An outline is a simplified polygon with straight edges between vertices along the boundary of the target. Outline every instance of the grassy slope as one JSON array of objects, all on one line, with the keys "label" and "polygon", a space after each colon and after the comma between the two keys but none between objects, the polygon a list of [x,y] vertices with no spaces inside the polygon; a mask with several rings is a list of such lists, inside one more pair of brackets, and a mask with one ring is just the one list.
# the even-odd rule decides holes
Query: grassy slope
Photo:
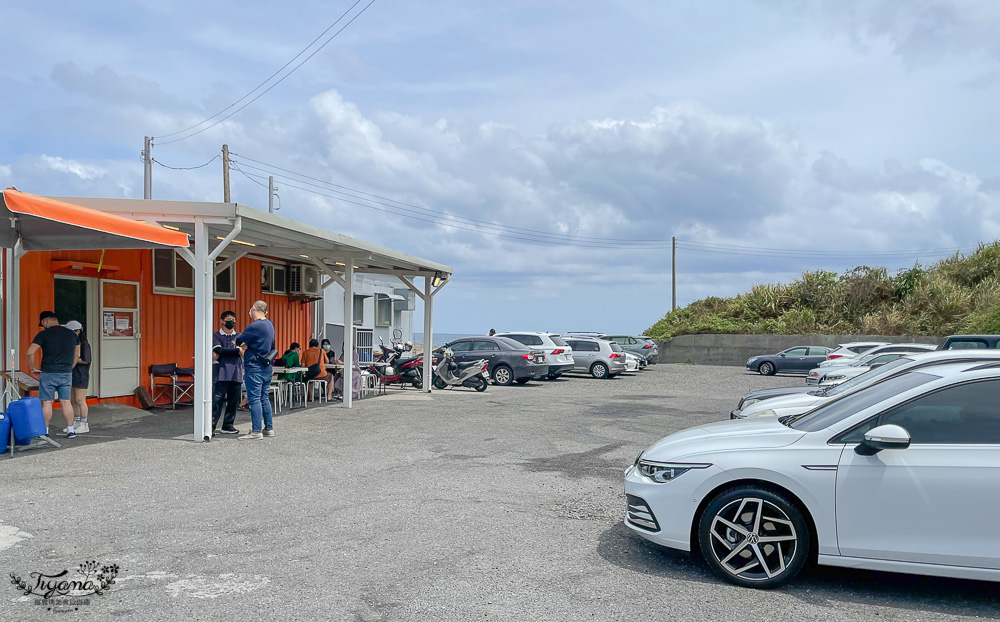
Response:
[{"label": "grassy slope", "polygon": [[709,333],[792,334],[944,335],[958,333],[1000,333],[1000,245],[999,241],[979,248],[969,255],[956,254],[925,269],[919,265],[891,276],[885,268],[859,266],[840,275],[826,271],[806,272],[789,284],[756,284],[749,291],[732,298],[710,297],[669,313],[647,330],[645,335],[667,339],[677,335]]}]

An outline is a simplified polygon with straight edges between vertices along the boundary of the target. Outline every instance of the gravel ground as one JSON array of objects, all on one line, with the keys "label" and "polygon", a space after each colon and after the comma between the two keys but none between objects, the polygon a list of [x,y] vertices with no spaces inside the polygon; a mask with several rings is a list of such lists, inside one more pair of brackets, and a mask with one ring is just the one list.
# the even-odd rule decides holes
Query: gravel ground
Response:
[{"label": "gravel ground", "polygon": [[[764,592],[725,585],[689,557],[649,544],[623,526],[622,472],[640,450],[670,432],[726,417],[740,395],[748,389],[801,383],[801,378],[764,378],[732,368],[660,365],[635,375],[600,382],[582,376],[520,386],[436,392],[433,398],[411,390],[359,402],[353,411],[327,406],[277,417],[277,438],[247,443],[226,436],[208,444],[190,442],[190,412],[159,412],[136,418],[107,408],[93,415],[92,432],[58,450],[38,450],[0,461],[0,569],[4,573],[56,572],[90,559],[121,566],[117,583],[66,618],[148,620],[461,620],[784,619],[933,620],[1000,616],[1000,598],[993,584],[830,569],[811,570],[786,589]],[[0,589],[0,620],[51,619],[52,612],[8,586]]]}]

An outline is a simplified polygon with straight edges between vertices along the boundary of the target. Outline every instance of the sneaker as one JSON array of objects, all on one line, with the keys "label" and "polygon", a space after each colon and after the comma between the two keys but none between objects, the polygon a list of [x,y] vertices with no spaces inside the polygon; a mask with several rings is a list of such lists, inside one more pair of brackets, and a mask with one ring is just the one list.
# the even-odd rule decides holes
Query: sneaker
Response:
[{"label": "sneaker", "polygon": [[89,432],[89,425],[87,421],[81,421],[79,424],[75,425],[75,429],[76,433],[81,434]]},{"label": "sneaker", "polygon": [[222,428],[222,429],[218,431],[222,434],[226,434],[233,435],[238,434],[240,433],[238,429],[234,428]]},{"label": "sneaker", "polygon": [[274,437],[275,433],[273,429],[265,429],[262,433],[264,437]]},{"label": "sneaker", "polygon": [[69,439],[77,438],[77,434],[75,430],[71,432],[67,432],[66,434],[66,438]]},{"label": "sneaker", "polygon": [[252,432],[252,431],[242,436],[238,437],[238,440],[259,440],[263,438],[262,432]]}]

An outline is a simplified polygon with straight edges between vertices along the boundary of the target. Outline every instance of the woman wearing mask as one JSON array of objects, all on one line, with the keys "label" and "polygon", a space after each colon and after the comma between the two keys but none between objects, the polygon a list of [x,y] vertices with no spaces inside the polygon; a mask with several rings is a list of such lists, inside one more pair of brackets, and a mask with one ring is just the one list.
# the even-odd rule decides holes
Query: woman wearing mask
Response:
[{"label": "woman wearing mask", "polygon": [[332,363],[336,360],[336,356],[334,351],[332,350],[331,343],[328,339],[323,339],[321,342],[321,348],[325,354],[327,363]]},{"label": "woman wearing mask", "polygon": [[71,401],[74,411],[74,427],[77,434],[89,432],[88,416],[89,412],[86,400],[88,392],[90,371],[92,359],[92,351],[81,323],[75,320],[67,323],[66,328],[74,331],[77,335],[80,347],[80,359],[72,371],[72,380]]}]

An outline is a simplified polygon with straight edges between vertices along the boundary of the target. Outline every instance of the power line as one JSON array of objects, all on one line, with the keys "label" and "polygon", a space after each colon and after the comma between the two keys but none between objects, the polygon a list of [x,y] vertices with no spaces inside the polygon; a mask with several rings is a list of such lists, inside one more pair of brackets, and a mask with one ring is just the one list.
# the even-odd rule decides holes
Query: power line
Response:
[{"label": "power line", "polygon": [[[280,171],[347,191],[422,211],[437,216],[443,215],[439,211],[355,189],[257,160],[240,154],[235,153],[232,155],[270,168],[263,168],[247,164],[243,164],[249,168],[270,173]],[[498,227],[509,230],[562,239],[567,239],[608,243],[620,242],[630,244],[642,243],[665,244],[670,241],[659,239],[627,239],[581,236],[543,232],[538,230],[511,226],[452,214],[446,214],[452,218],[489,227]],[[295,179],[293,181],[313,185],[301,180]],[[288,177],[277,174],[275,176],[289,179]],[[332,192],[339,192],[335,190],[328,190]]]},{"label": "power line", "polygon": [[800,249],[782,249],[742,246],[714,243],[685,240],[678,240],[678,244],[682,244],[693,251],[695,247],[706,250],[730,251],[739,252],[755,252],[759,251],[800,255],[838,255],[849,256],[861,254],[870,255],[903,255],[922,254],[942,252],[954,252],[963,248],[941,248],[877,251],[871,251],[858,249],[854,250],[822,250]]},{"label": "power line", "polygon": [[705,249],[694,247],[683,246],[678,239],[678,248],[693,252],[706,253],[733,256],[804,260],[816,262],[823,261],[849,261],[863,259],[874,259],[880,261],[929,258],[935,258],[949,256],[957,252],[972,250],[978,247],[967,247],[941,251],[931,251],[924,253],[914,253],[906,255],[890,256],[873,256],[863,251],[859,251],[850,256],[845,255],[839,256],[825,256],[780,254],[761,252],[749,252]]},{"label": "power line", "polygon": [[[180,137],[172,140],[161,142],[161,145],[170,144],[188,139],[212,128],[237,114],[263,96],[291,75],[326,46],[349,26],[376,1],[371,0],[345,24],[305,58],[279,79],[234,111],[195,132]],[[357,0],[332,24],[293,58],[259,85],[242,97],[217,113],[192,126],[165,136],[167,137],[185,133],[218,117],[238,104],[257,91],[285,69],[349,14],[362,0]]]},{"label": "power line", "polygon": [[202,168],[208,165],[221,157],[219,155],[215,155],[213,158],[203,164],[195,166],[189,167],[175,167],[166,165],[162,163],[154,158],[152,161],[162,167],[173,170],[193,170]]},{"label": "power line", "polygon": [[236,162],[230,159],[230,166],[236,170],[240,173],[250,181],[263,187],[268,189],[268,186],[253,178],[239,167]]}]

